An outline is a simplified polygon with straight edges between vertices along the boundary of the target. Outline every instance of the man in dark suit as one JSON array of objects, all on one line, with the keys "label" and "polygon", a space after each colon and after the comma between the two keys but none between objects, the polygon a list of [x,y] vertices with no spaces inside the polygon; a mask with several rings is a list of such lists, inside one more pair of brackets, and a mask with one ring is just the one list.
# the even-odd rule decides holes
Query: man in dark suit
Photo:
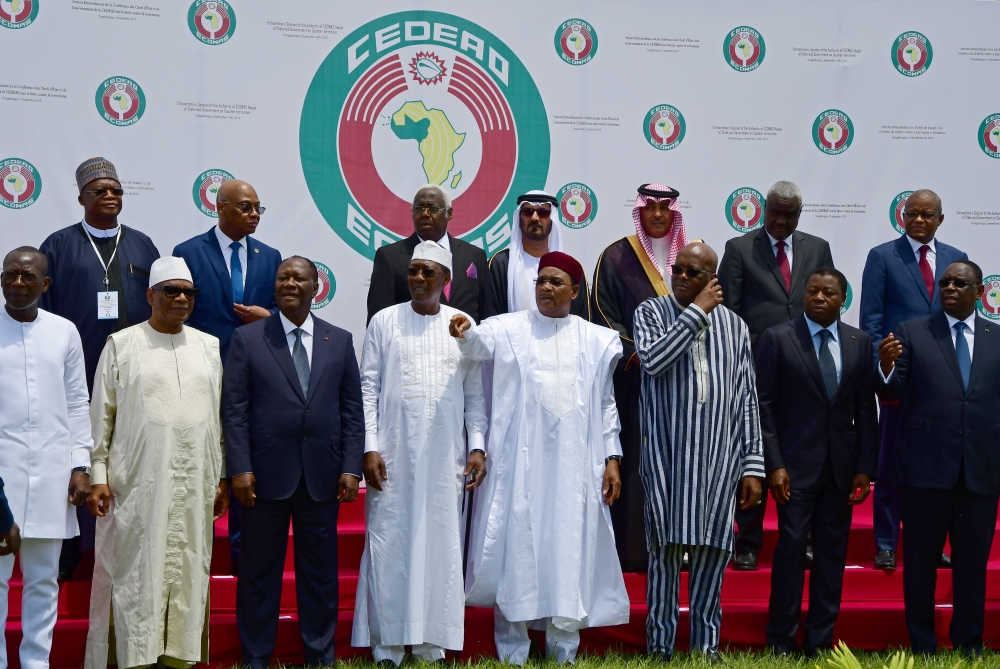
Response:
[{"label": "man in dark suit", "polygon": [[[728,240],[718,272],[726,306],[744,320],[750,332],[751,343],[755,348],[758,335],[769,328],[802,315],[806,278],[817,267],[832,267],[834,263],[828,241],[797,230],[803,200],[801,190],[791,181],[779,181],[770,187],[766,200],[763,228],[754,233]],[[758,554],[763,542],[763,522],[767,501],[765,494],[760,505],[747,511],[737,509],[736,522],[739,530],[734,547],[735,551],[734,567],[739,570],[756,570]]]},{"label": "man in dark suit", "polygon": [[365,429],[359,370],[350,333],[312,316],[309,309],[319,286],[317,268],[311,261],[294,255],[280,264],[274,284],[279,313],[234,331],[223,380],[222,415],[227,461],[235,497],[246,508],[237,594],[237,620],[242,646],[242,663],[255,669],[267,667],[276,639],[289,520],[293,519],[296,584],[300,630],[305,649],[305,664],[328,667],[335,663],[335,629],[338,612],[337,523],[339,503],[355,501],[361,476]]},{"label": "man in dark suit", "polygon": [[413,201],[412,214],[415,233],[409,237],[376,250],[367,301],[367,323],[382,309],[411,300],[407,278],[407,271],[415,246],[424,240],[437,243],[452,253],[453,261],[452,279],[445,287],[441,297],[442,303],[469,314],[477,323],[495,313],[488,265],[484,250],[447,234],[447,226],[453,215],[450,195],[440,186],[428,185],[419,189]]},{"label": "man in dark suit", "polygon": [[778,505],[779,537],[773,560],[767,643],[778,654],[790,653],[796,646],[796,635],[801,615],[807,533],[811,529],[816,553],[811,568],[808,615],[805,622],[804,649],[808,656],[832,647],[834,625],[839,613],[853,506],[865,501],[877,469],[878,441],[875,395],[875,371],[869,357],[870,339],[865,333],[838,320],[846,297],[847,281],[843,274],[829,266],[815,270],[805,282],[804,315],[760,333],[756,349],[757,387],[769,489]]},{"label": "man in dark suit", "polygon": [[949,634],[954,649],[982,655],[987,565],[995,531],[1000,488],[1000,333],[996,325],[976,315],[976,306],[984,291],[982,270],[973,262],[961,259],[948,265],[938,283],[943,311],[905,322],[881,341],[878,350],[882,380],[879,395],[902,401],[893,469],[904,533],[904,597],[911,648],[916,652],[933,655],[937,646],[934,623],[936,570],[946,538],[950,533],[952,556],[953,613]]},{"label": "man in dark suit", "polygon": [[[944,220],[940,198],[931,190],[916,190],[908,197],[903,212],[906,234],[894,240],[875,247],[869,253],[863,273],[859,326],[872,338],[874,363],[878,364],[877,345],[891,332],[895,332],[901,322],[928,315],[941,309],[936,283],[950,263],[969,258],[965,253],[936,239],[936,231]],[[892,474],[896,435],[900,416],[899,401],[888,401],[883,398],[880,402],[880,450],[879,475],[874,491],[874,533],[876,544],[875,569],[894,569],[896,565],[895,553],[898,541],[900,522],[898,503]],[[948,556],[942,555],[942,566],[949,565]]]}]

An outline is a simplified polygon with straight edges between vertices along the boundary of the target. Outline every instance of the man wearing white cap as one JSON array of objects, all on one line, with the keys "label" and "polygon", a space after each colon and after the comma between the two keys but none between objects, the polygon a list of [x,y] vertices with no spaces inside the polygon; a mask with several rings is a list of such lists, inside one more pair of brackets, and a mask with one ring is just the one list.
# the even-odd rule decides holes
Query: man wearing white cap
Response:
[{"label": "man wearing white cap", "polygon": [[217,338],[184,326],[198,293],[184,259],[166,256],[153,262],[146,297],[152,308],[150,320],[111,334],[102,353],[95,380],[91,409],[91,426],[95,447],[92,457],[90,511],[98,517],[89,629],[85,662],[86,669],[103,669],[111,663],[123,669],[159,663],[182,669],[207,660],[207,603],[214,520],[224,515],[228,503],[220,414],[222,367]]},{"label": "man wearing white cap", "polygon": [[366,538],[357,591],[352,646],[371,647],[375,661],[403,662],[405,646],[411,646],[414,657],[431,662],[445,659],[445,649],[463,649],[465,604],[459,522],[465,476],[473,475],[466,489],[477,487],[486,475],[484,433],[486,429],[480,363],[463,356],[449,332],[449,320],[458,314],[471,321],[469,314],[439,303],[443,287],[451,277],[452,254],[434,242],[418,243],[406,272],[412,301],[382,309],[370,320],[362,352],[361,377],[366,429],[363,472],[366,483]]}]

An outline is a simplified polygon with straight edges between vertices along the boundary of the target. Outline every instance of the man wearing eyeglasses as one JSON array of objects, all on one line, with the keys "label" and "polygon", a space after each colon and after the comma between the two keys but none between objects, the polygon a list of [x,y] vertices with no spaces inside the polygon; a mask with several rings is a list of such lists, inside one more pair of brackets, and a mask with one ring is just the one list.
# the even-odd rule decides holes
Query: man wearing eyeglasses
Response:
[{"label": "man wearing eyeglasses", "polygon": [[222,366],[216,338],[185,325],[199,292],[182,258],[166,257],[152,263],[147,299],[152,308],[149,320],[111,335],[102,354],[90,410],[91,428],[95,446],[91,459],[93,487],[86,503],[98,520],[94,571],[85,662],[86,669],[106,669],[110,652],[118,667],[141,667],[160,663],[176,668],[207,661],[208,589],[215,521],[225,513],[229,502],[220,416]]},{"label": "man wearing eyeglasses", "polygon": [[[92,389],[99,358],[109,335],[150,318],[150,307],[145,298],[150,265],[161,255],[150,238],[136,229],[119,223],[124,192],[114,165],[105,158],[97,157],[83,162],[75,171],[79,192],[78,201],[83,208],[83,220],[50,235],[39,248],[47,259],[51,286],[41,296],[39,307],[67,319],[77,327],[82,343],[88,392]],[[60,563],[60,578],[70,580],[81,560],[81,553],[94,548],[94,517],[81,507],[78,514],[81,536],[65,542]],[[79,577],[89,580],[89,572]]]},{"label": "man wearing eyeglasses", "polygon": [[[907,199],[903,211],[906,233],[898,238],[875,247],[869,252],[863,274],[859,326],[877,343],[896,330],[901,322],[932,314],[942,309],[937,282],[951,263],[968,258],[967,254],[936,239],[936,233],[944,219],[940,197],[931,190],[922,189],[913,192]],[[899,401],[880,397],[879,431],[881,440],[878,477],[874,490],[874,529],[876,556],[874,565],[876,569],[896,569],[895,553],[899,539],[900,525],[899,504],[893,477],[897,433],[900,417]],[[942,567],[951,564],[948,555],[941,554]],[[877,347],[873,352],[874,364],[878,363]]]},{"label": "man wearing eyeglasses", "polygon": [[441,297],[441,303],[467,313],[477,322],[494,314],[491,282],[485,252],[478,247],[448,234],[447,227],[453,215],[451,196],[443,186],[430,184],[418,190],[411,205],[414,234],[404,239],[376,250],[367,300],[367,322],[371,321],[374,315],[387,307],[408,302],[411,298],[406,274],[414,249],[419,243],[427,241],[435,243],[452,254],[454,265],[451,279],[444,287]]}]

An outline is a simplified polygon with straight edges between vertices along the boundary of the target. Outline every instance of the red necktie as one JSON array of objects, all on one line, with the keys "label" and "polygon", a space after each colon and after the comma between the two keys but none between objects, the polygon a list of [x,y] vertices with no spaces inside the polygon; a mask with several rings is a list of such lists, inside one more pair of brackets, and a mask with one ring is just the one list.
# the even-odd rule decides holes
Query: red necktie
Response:
[{"label": "red necktie", "polygon": [[790,293],[791,289],[791,274],[789,261],[785,251],[786,243],[783,241],[778,241],[775,245],[777,249],[776,260],[780,271],[784,280],[786,291]]},{"label": "red necktie", "polygon": [[933,302],[934,276],[929,262],[927,259],[927,255],[929,248],[928,244],[920,247],[920,256],[919,265],[924,281],[928,296],[929,301]]}]

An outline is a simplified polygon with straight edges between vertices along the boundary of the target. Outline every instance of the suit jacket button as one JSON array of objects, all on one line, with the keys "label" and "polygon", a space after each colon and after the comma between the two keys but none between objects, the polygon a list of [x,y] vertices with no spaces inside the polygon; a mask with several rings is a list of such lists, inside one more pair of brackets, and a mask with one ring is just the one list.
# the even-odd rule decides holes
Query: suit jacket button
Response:
[{"label": "suit jacket button", "polygon": [[964,429],[965,428],[959,428],[958,430],[959,434],[962,434]]},{"label": "suit jacket button", "polygon": [[305,409],[305,413],[309,413],[309,409]]},{"label": "suit jacket button", "polygon": [[305,435],[303,435],[303,440],[307,440],[307,436]]}]

